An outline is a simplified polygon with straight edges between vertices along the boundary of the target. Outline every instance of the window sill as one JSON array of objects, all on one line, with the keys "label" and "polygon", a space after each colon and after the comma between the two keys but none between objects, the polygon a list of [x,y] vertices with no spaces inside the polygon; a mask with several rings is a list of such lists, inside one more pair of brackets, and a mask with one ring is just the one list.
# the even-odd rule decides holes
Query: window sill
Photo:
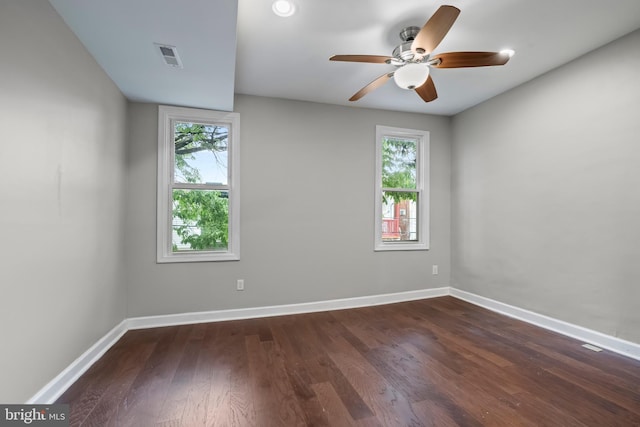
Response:
[{"label": "window sill", "polygon": [[161,255],[157,256],[157,263],[161,264],[164,263],[177,263],[200,262],[209,262],[232,261],[239,261],[240,257],[239,254],[231,253],[223,253],[203,252],[205,253],[193,254],[183,254]]},{"label": "window sill", "polygon": [[430,249],[426,243],[412,242],[399,242],[397,243],[377,243],[374,248],[374,251],[378,252],[387,251],[416,251],[418,250],[425,251]]}]

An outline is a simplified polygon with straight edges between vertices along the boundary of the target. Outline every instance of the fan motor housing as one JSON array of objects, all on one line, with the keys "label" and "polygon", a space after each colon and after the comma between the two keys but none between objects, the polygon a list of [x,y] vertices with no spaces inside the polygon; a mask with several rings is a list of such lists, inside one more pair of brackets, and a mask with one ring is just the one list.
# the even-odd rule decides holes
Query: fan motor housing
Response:
[{"label": "fan motor housing", "polygon": [[392,53],[392,56],[405,62],[413,61],[415,57],[415,53],[413,52],[411,48],[413,41],[419,32],[421,27],[413,26],[409,26],[404,28],[400,31],[399,36],[402,41],[402,43],[395,48]]},{"label": "fan motor housing", "polygon": [[416,26],[410,26],[403,28],[399,34],[400,38],[403,42],[406,42],[413,41],[419,32],[420,28]]},{"label": "fan motor housing", "polygon": [[405,61],[411,61],[415,55],[411,49],[412,42],[410,40],[399,45],[393,50],[392,55],[397,58],[401,59]]}]

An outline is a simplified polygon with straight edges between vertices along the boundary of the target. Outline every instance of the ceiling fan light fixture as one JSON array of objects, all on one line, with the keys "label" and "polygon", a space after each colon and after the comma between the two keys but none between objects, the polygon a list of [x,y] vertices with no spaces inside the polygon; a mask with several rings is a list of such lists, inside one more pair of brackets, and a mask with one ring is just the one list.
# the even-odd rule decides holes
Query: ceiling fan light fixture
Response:
[{"label": "ceiling fan light fixture", "polygon": [[362,62],[369,63],[383,63],[397,66],[395,72],[386,73],[364,87],[348,100],[356,101],[371,91],[380,87],[393,77],[398,87],[407,90],[414,90],[424,102],[434,101],[438,96],[433,80],[429,76],[430,68],[465,68],[495,66],[505,65],[515,52],[511,50],[504,50],[500,52],[470,51],[449,52],[431,55],[447,34],[460,13],[460,8],[448,5],[443,5],[431,16],[422,28],[416,27],[405,27],[399,35],[403,43],[395,48],[391,57],[376,55],[335,55],[330,58],[331,61]]},{"label": "ceiling fan light fixture", "polygon": [[272,9],[275,14],[281,17],[288,17],[294,14],[296,9],[295,5],[292,1],[286,0],[275,0],[272,5]]},{"label": "ceiling fan light fixture", "polygon": [[394,74],[394,81],[401,89],[411,90],[415,89],[423,85],[427,81],[429,74],[429,68],[426,64],[410,63],[397,69]]}]

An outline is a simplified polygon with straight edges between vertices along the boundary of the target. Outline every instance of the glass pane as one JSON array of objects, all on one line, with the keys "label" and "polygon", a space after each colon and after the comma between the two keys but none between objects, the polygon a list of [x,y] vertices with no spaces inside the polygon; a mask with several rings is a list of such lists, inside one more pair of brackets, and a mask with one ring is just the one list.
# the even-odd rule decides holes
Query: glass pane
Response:
[{"label": "glass pane", "polygon": [[229,207],[228,192],[207,190],[173,190],[172,250],[174,253],[192,251],[227,251],[229,224]]},{"label": "glass pane", "polygon": [[418,215],[418,193],[392,192],[383,192],[382,203],[382,240],[387,242],[394,241],[418,241],[417,219]]},{"label": "glass pane", "polygon": [[228,185],[228,142],[229,128],[225,126],[184,122],[174,122],[174,137],[175,145],[174,168],[174,182],[181,183],[213,184]]},{"label": "glass pane", "polygon": [[382,188],[397,188],[416,189],[416,184],[417,139],[406,139],[391,137],[384,137],[382,143]]}]

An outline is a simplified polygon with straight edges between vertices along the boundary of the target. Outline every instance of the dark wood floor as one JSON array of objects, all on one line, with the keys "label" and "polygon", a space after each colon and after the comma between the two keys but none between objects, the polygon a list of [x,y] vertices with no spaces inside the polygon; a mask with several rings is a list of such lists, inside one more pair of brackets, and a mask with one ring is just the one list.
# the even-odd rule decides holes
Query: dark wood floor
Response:
[{"label": "dark wood floor", "polygon": [[581,347],[582,343],[491,312],[450,297],[367,308],[268,318],[129,331],[57,401],[70,404],[71,425],[109,426],[443,426],[640,426],[640,362],[608,352],[596,353]]}]

